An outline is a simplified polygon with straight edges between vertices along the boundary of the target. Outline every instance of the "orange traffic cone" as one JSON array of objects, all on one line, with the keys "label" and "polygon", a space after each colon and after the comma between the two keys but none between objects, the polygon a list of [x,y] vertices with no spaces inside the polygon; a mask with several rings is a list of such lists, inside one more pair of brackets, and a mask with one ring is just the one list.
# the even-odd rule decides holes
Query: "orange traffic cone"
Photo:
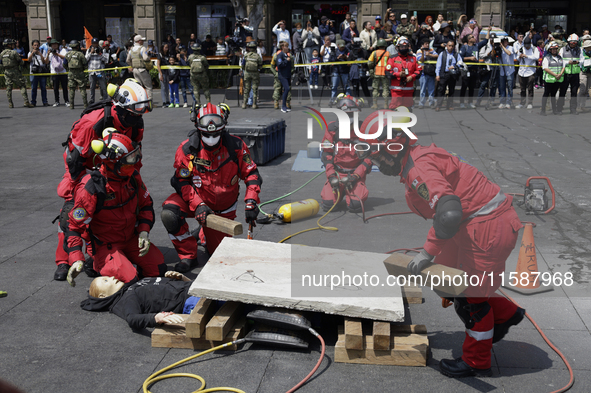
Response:
[{"label": "orange traffic cone", "polygon": [[539,273],[533,233],[533,223],[525,223],[524,232],[522,237],[520,250],[517,263],[516,272],[505,276],[505,281],[503,286],[508,289],[524,294],[531,294],[544,292],[554,290],[553,286],[549,286],[543,285],[541,274]]}]

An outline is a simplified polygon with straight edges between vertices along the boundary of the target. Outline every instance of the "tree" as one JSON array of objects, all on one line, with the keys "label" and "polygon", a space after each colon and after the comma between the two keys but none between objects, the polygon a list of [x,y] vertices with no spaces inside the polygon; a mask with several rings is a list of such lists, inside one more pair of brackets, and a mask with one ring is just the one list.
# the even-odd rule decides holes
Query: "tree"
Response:
[{"label": "tree", "polygon": [[237,19],[246,17],[246,15],[250,21],[250,25],[253,29],[253,38],[256,40],[258,37],[258,30],[259,26],[262,21],[264,16],[263,12],[264,10],[265,0],[254,0],[249,14],[247,15],[247,0],[231,0],[235,13]]}]

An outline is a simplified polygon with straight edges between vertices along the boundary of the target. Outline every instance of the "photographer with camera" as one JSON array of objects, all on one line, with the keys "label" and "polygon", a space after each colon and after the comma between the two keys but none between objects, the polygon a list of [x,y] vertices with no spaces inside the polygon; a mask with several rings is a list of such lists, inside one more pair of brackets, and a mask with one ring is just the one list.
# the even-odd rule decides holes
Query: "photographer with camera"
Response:
[{"label": "photographer with camera", "polygon": [[[481,102],[484,97],[485,92],[488,87],[489,90],[489,97],[487,107],[494,99],[499,82],[498,79],[499,75],[497,66],[483,65],[479,68],[480,80],[480,86],[476,106],[480,106]],[[488,64],[499,63],[500,51],[500,39],[497,38],[495,33],[491,34],[492,26],[489,26],[486,38],[489,42],[484,47],[480,49],[479,56],[479,62],[481,63]],[[495,50],[496,47],[499,51]]]},{"label": "photographer with camera", "polygon": [[286,30],[286,25],[284,20],[280,20],[272,29],[272,31],[277,37],[277,41],[278,45],[277,49],[281,51],[281,46],[280,48],[279,44],[281,41],[285,41],[288,45],[289,49],[293,48],[292,47],[290,35],[290,31]]},{"label": "photographer with camera", "polygon": [[521,91],[521,103],[515,107],[520,109],[526,105],[526,89],[529,96],[527,100],[527,109],[532,109],[533,105],[534,85],[536,68],[539,57],[539,53],[536,47],[532,45],[532,40],[528,37],[524,39],[522,48],[520,48],[518,57],[519,65],[524,65],[527,67],[518,67],[518,74]]},{"label": "photographer with camera", "polygon": [[31,104],[36,107],[37,89],[39,85],[41,88],[41,95],[43,103],[43,106],[49,106],[47,100],[46,81],[48,76],[35,74],[40,74],[49,73],[49,67],[46,65],[50,62],[40,49],[40,44],[39,40],[32,40],[32,48],[28,55],[28,59],[30,66],[30,71],[33,76],[31,83],[31,87],[32,91],[31,96]]},{"label": "photographer with camera", "polygon": [[50,66],[50,70],[53,75],[52,78],[54,90],[54,94],[55,102],[52,107],[60,107],[59,92],[60,84],[62,88],[64,101],[67,107],[70,106],[68,94],[68,78],[64,64],[65,55],[69,52],[64,48],[60,51],[59,48],[59,41],[52,39],[50,43],[51,45],[48,56]]},{"label": "photographer with camera", "polygon": [[102,49],[99,46],[99,41],[96,37],[91,40],[91,47],[87,49],[86,55],[86,59],[88,63],[88,67],[90,83],[90,99],[89,104],[92,105],[95,101],[95,89],[98,82],[100,90],[101,100],[105,100],[108,96],[107,94],[106,83],[103,71],[93,71],[103,69],[109,60],[108,53],[103,53]]},{"label": "photographer with camera", "polygon": [[455,40],[451,32],[451,26],[446,22],[441,23],[440,32],[442,33],[435,35],[433,45],[433,49],[438,53],[436,54],[441,54],[446,49],[448,41],[455,41]]},{"label": "photographer with camera", "polygon": [[[370,97],[370,93],[368,87],[368,70],[366,64],[351,64],[349,74],[349,79],[351,83],[352,90],[354,90],[356,97],[360,97],[359,90],[360,86],[362,87],[365,97]],[[368,60],[368,54],[367,50],[363,48],[363,42],[361,38],[355,38],[350,45],[350,60],[353,61]]]},{"label": "photographer with camera", "polygon": [[[336,65],[332,67],[332,79],[331,106],[335,104],[339,85],[339,81],[343,85],[343,89],[346,95],[350,95],[349,84],[349,64],[344,64],[342,65]],[[330,62],[342,62],[349,61],[350,54],[346,47],[346,44],[344,40],[337,40],[337,49],[331,52]]]},{"label": "photographer with camera", "polygon": [[[467,67],[466,72],[462,72],[462,84],[460,92],[460,108],[465,108],[464,102],[464,98],[466,94],[466,90],[468,90],[468,104],[473,109],[477,107],[472,103],[473,99],[475,86],[478,82],[478,65],[471,65]],[[476,42],[477,36],[468,33],[464,38],[465,43],[460,50],[460,54],[464,62],[469,62],[474,63],[478,62],[478,55],[481,48],[488,44],[487,38],[477,43]]]},{"label": "photographer with camera", "polygon": [[511,109],[512,105],[513,89],[513,81],[515,73],[513,47],[509,45],[509,37],[505,36],[501,38],[501,60],[502,64],[511,64],[510,66],[504,65],[500,66],[499,88],[500,102],[499,109]]},{"label": "photographer with camera", "polygon": [[[324,36],[324,43],[320,49],[320,55],[323,63],[330,62],[332,54],[337,48],[335,43],[332,43],[329,35]],[[323,66],[320,76],[323,77],[323,86],[331,86],[332,66]]]},{"label": "photographer with camera", "polygon": [[351,20],[349,28],[345,30],[342,36],[342,40],[344,40],[347,45],[351,43],[351,42],[355,37],[359,37],[359,32],[357,28],[356,29],[356,24],[355,20]]},{"label": "photographer with camera", "polygon": [[460,56],[455,50],[455,40],[451,40],[447,42],[445,50],[439,54],[436,67],[436,80],[438,83],[438,89],[437,104],[435,110],[439,111],[442,105],[446,92],[446,88],[449,88],[447,104],[447,110],[454,110],[453,102],[453,98],[455,91],[456,82],[460,77],[460,67],[463,66],[463,62]]}]

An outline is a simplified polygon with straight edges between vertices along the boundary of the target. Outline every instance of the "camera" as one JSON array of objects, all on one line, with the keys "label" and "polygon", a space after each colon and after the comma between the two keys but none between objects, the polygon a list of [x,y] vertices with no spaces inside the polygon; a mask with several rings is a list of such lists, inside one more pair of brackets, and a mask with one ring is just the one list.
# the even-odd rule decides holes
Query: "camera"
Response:
[{"label": "camera", "polygon": [[244,18],[239,18],[241,19],[237,19],[235,25],[237,27],[242,27],[243,24],[245,20]]}]

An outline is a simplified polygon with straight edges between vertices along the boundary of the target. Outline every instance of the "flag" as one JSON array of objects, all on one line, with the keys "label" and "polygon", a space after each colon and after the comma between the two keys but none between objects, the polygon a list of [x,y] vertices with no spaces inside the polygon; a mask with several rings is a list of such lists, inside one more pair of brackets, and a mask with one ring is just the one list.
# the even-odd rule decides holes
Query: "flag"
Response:
[{"label": "flag", "polygon": [[92,36],[86,28],[85,26],[84,28],[84,37],[87,49],[90,48],[91,44]]}]

